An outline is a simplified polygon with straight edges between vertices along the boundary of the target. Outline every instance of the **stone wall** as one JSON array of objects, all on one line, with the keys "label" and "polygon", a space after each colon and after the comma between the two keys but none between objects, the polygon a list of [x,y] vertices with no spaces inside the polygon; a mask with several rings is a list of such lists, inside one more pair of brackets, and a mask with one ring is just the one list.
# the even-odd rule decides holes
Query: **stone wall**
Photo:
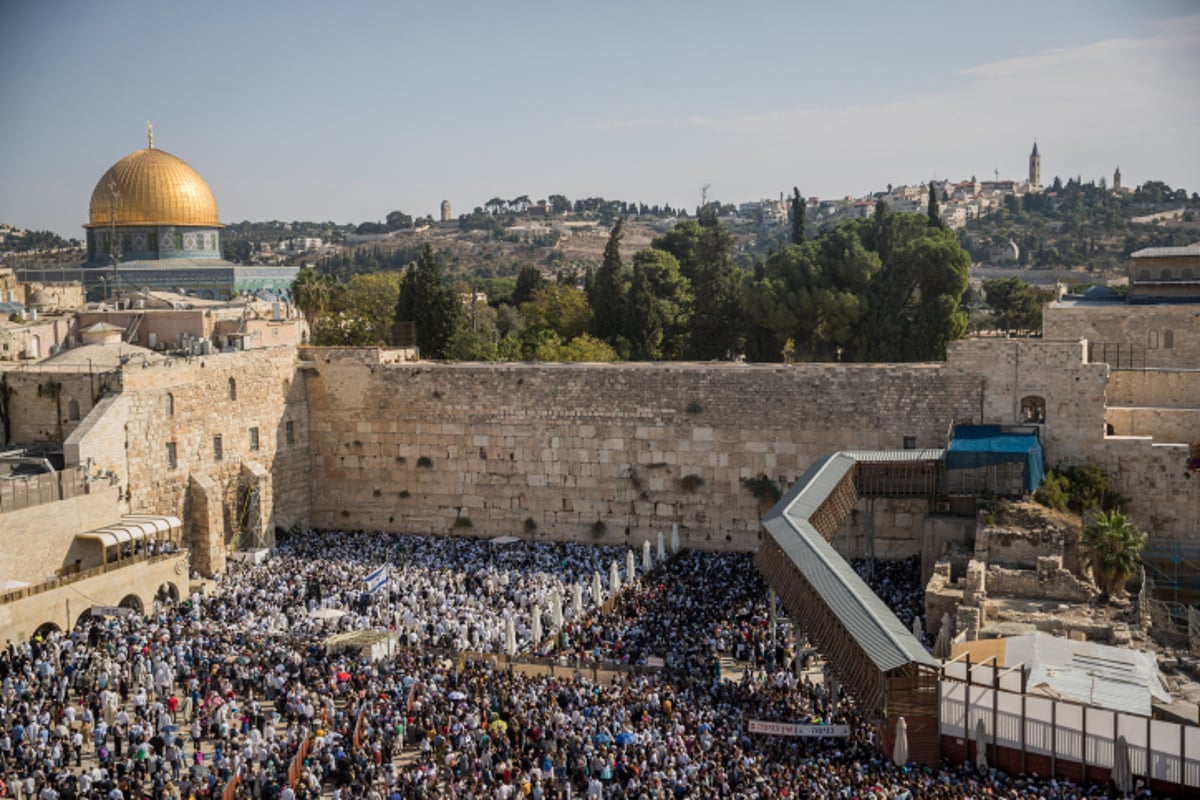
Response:
[{"label": "stone wall", "polygon": [[1110,406],[1123,406],[1185,409],[1200,413],[1200,371],[1164,370],[1120,370],[1111,372],[1107,392],[1107,401]]},{"label": "stone wall", "polygon": [[1110,304],[1081,305],[1074,303],[1051,303],[1045,307],[1043,314],[1043,334],[1046,339],[1084,339],[1094,343],[1134,345],[1145,358],[1145,366],[1152,368],[1185,369],[1200,369],[1200,322],[1196,319],[1200,308],[1194,304],[1160,304],[1149,307],[1144,305]]},{"label": "stone wall", "polygon": [[59,370],[33,368],[8,370],[0,377],[7,389],[8,439],[4,441],[4,426],[0,426],[0,445],[46,442],[61,442],[76,429],[108,391],[119,386],[119,378],[115,372],[71,372]]},{"label": "stone wall", "polygon": [[868,552],[867,531],[870,524],[873,541],[874,558],[886,560],[903,559],[921,553],[928,515],[928,501],[923,499],[897,498],[860,499],[851,514],[829,541],[839,553],[848,558],[865,558]]},{"label": "stone wall", "polygon": [[13,580],[34,584],[44,581],[62,568],[72,566],[78,558],[82,569],[99,563],[99,548],[76,542],[76,534],[119,522],[118,488],[104,483],[93,483],[88,493],[51,504],[38,505],[0,515],[0,570],[0,581]]},{"label": "stone wall", "polygon": [[977,414],[984,423],[1009,425],[1022,423],[1022,399],[1036,396],[1044,401],[1045,421],[1040,427],[1047,466],[1052,466],[1076,454],[1091,451],[1104,442],[1105,387],[1109,371],[1107,365],[1086,363],[1085,343],[1074,341],[1053,342],[1029,339],[972,339],[950,343],[947,366],[982,378],[983,387],[979,401],[982,408]]},{"label": "stone wall", "polygon": [[0,604],[0,639],[16,641],[28,640],[41,625],[50,623],[65,631],[73,628],[81,617],[94,605],[117,606],[128,598],[135,597],[149,614],[159,587],[170,584],[174,586],[179,596],[186,596],[188,587],[187,556],[181,553],[152,558],[112,569],[101,574],[63,583],[12,602]]},{"label": "stone wall", "polygon": [[[308,515],[308,498],[311,476],[308,454],[308,418],[303,380],[296,377],[296,348],[278,347],[176,360],[124,372],[125,393],[129,407],[127,427],[130,511],[172,514],[188,521],[191,517],[186,506],[189,473],[207,474],[224,495],[223,536],[225,546],[235,546],[239,523],[236,499],[243,462],[251,461],[272,472],[271,498],[264,498],[266,529],[300,524]],[[174,444],[175,465],[169,463],[168,444]]]},{"label": "stone wall", "polygon": [[1167,408],[1115,407],[1111,406],[1106,410],[1106,423],[1111,426],[1112,434],[1118,436],[1130,436],[1151,437],[1155,442],[1165,444],[1173,443],[1184,444],[1194,441],[1200,441],[1200,410]]},{"label": "stone wall", "polygon": [[305,354],[313,456],[312,523],[319,527],[531,535],[589,541],[638,542],[678,522],[687,546],[752,549],[758,542],[760,507],[740,481],[764,474],[786,489],[818,457],[845,448],[892,449],[913,436],[917,447],[943,447],[951,422],[976,419],[983,387],[978,377],[938,365],[818,365],[804,366],[711,364],[387,364],[363,351],[314,350]]}]

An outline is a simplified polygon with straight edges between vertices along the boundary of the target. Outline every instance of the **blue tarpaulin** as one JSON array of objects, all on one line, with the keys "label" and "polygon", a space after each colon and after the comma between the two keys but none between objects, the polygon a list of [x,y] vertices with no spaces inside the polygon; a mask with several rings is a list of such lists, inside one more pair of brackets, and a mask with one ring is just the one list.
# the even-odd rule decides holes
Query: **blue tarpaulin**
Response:
[{"label": "blue tarpaulin", "polygon": [[946,456],[946,470],[979,468],[1006,463],[1021,463],[1023,467],[1023,483],[1026,494],[1036,490],[1044,478],[1044,461],[1043,450],[1036,431],[1022,430],[1011,431],[997,425],[960,425],[955,428]]}]

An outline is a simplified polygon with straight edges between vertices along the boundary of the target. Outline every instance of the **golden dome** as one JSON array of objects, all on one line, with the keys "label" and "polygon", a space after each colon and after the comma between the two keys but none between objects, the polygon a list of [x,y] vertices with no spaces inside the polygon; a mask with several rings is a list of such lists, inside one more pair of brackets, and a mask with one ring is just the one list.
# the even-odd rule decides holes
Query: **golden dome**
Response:
[{"label": "golden dome", "polygon": [[[89,228],[138,225],[222,227],[219,222],[216,201],[208,185],[195,170],[182,160],[162,150],[149,147],[126,156],[111,167],[98,182],[91,198]],[[117,194],[114,220],[114,187]]]}]

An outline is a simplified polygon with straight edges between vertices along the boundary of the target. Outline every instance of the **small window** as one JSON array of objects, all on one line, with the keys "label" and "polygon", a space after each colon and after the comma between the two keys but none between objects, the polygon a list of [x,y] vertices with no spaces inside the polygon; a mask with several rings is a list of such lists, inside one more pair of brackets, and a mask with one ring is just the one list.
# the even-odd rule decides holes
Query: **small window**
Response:
[{"label": "small window", "polygon": [[177,466],[177,447],[175,442],[166,442],[167,464],[169,469],[175,469]]},{"label": "small window", "polygon": [[294,422],[289,420],[285,422],[285,433],[286,443],[290,445],[295,443]]},{"label": "small window", "polygon": [[1045,408],[1046,406],[1044,398],[1037,396],[1027,396],[1021,399],[1021,422],[1040,424],[1045,422]]},{"label": "small window", "polygon": [[237,400],[237,390],[236,381],[233,377],[228,380],[228,399],[233,401]]},{"label": "small window", "polygon": [[214,459],[218,461],[223,460],[223,444],[221,435],[217,435],[213,437],[213,451]]},{"label": "small window", "polygon": [[80,418],[80,409],[78,401],[74,399],[71,399],[68,404],[68,421],[78,421]]},{"label": "small window", "polygon": [[249,430],[249,449],[252,451],[259,451],[259,427],[251,427]]},{"label": "small window", "polygon": [[1162,345],[1164,349],[1173,349],[1173,329],[1167,329],[1163,331],[1162,338]]},{"label": "small window", "polygon": [[916,449],[916,436],[903,436],[903,449],[907,450],[911,450]]},{"label": "small window", "polygon": [[1157,349],[1159,346],[1159,334],[1157,330],[1151,330],[1148,334],[1148,349]]},{"label": "small window", "polygon": [[169,416],[173,416],[175,412],[175,400],[172,393],[167,393],[165,402],[166,408],[166,414]]}]

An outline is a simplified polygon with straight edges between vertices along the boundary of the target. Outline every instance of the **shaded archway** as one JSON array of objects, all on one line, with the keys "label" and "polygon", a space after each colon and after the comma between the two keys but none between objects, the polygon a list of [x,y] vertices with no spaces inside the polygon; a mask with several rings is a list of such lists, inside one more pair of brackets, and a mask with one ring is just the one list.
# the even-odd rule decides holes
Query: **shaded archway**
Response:
[{"label": "shaded archway", "polygon": [[31,640],[44,640],[53,633],[61,633],[61,629],[59,625],[53,622],[45,622],[36,629],[31,637]]},{"label": "shaded archway", "polygon": [[160,602],[178,602],[180,595],[178,587],[172,582],[164,582],[158,589],[154,598]]},{"label": "shaded archway", "polygon": [[119,604],[119,607],[129,609],[133,611],[139,615],[143,615],[144,611],[143,601],[136,595],[130,594],[123,597]]}]

